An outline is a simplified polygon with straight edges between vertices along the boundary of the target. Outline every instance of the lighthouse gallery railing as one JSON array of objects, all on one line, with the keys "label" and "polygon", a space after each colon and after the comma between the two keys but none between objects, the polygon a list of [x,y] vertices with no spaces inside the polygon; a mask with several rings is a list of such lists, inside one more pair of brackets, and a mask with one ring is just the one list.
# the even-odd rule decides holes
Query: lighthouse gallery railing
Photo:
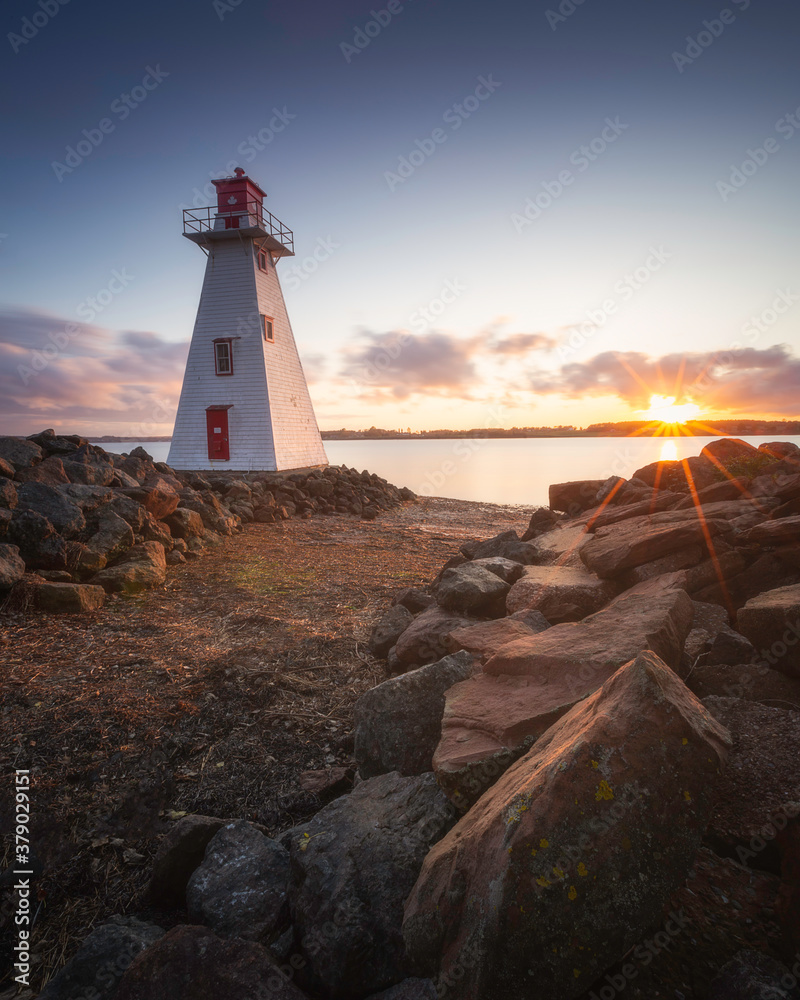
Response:
[{"label": "lighthouse gallery railing", "polygon": [[216,205],[183,210],[184,234],[211,232],[226,229],[246,229],[251,228],[262,229],[266,235],[270,235],[294,254],[293,232],[256,201],[248,201],[244,206],[238,205],[234,211],[220,211]]}]

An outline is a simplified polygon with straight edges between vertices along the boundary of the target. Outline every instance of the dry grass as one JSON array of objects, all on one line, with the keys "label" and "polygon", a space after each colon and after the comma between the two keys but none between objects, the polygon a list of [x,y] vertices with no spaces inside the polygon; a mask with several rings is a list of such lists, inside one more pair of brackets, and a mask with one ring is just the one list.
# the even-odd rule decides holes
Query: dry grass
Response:
[{"label": "dry grass", "polygon": [[[528,524],[524,510],[429,498],[367,522],[337,518],[249,526],[203,559],[172,570],[164,588],[137,598],[113,598],[99,613],[50,617],[8,605],[0,614],[0,659],[4,663],[0,756],[3,776],[22,766],[33,770],[33,838],[43,872],[38,884],[42,904],[34,944],[38,988],[70,956],[92,925],[113,913],[143,913],[140,900],[159,838],[174,815],[189,812],[254,819],[275,833],[309,817],[320,805],[296,783],[299,772],[352,762],[352,706],[361,693],[384,678],[386,669],[365,650],[370,628],[398,588],[426,583],[464,540]],[[1,821],[10,830],[10,782],[4,778]],[[8,939],[9,889],[3,888],[3,945]],[[145,913],[167,924],[174,915]],[[3,867],[11,862],[8,842]]]}]

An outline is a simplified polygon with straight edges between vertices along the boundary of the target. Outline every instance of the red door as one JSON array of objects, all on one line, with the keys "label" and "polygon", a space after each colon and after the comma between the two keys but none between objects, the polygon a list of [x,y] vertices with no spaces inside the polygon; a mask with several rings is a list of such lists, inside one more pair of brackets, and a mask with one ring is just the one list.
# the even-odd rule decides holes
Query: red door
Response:
[{"label": "red door", "polygon": [[228,416],[227,409],[218,409],[208,408],[207,414],[208,456],[210,460],[228,461],[230,457],[229,449]]}]

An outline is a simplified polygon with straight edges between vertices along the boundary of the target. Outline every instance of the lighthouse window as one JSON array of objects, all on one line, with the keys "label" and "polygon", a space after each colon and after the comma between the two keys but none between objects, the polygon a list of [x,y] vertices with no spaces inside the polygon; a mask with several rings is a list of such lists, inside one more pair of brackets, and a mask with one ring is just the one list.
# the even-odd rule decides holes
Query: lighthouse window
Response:
[{"label": "lighthouse window", "polygon": [[214,341],[215,362],[216,375],[233,375],[232,354],[232,342],[229,338],[223,340]]},{"label": "lighthouse window", "polygon": [[274,333],[273,320],[269,317],[262,315],[261,318],[263,338],[267,343],[274,343]]},{"label": "lighthouse window", "polygon": [[257,260],[259,269],[266,272],[268,270],[267,253],[263,250],[259,250],[257,256]]}]

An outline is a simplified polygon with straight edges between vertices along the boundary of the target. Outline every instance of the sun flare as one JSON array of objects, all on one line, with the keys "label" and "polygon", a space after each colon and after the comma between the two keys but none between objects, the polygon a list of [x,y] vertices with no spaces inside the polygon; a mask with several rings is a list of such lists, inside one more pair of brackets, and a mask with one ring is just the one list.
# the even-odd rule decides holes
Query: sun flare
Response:
[{"label": "sun flare", "polygon": [[650,408],[644,413],[648,418],[670,424],[679,424],[684,423],[696,417],[699,413],[699,407],[693,403],[675,404],[676,397],[670,396],[652,395],[650,399]]}]

